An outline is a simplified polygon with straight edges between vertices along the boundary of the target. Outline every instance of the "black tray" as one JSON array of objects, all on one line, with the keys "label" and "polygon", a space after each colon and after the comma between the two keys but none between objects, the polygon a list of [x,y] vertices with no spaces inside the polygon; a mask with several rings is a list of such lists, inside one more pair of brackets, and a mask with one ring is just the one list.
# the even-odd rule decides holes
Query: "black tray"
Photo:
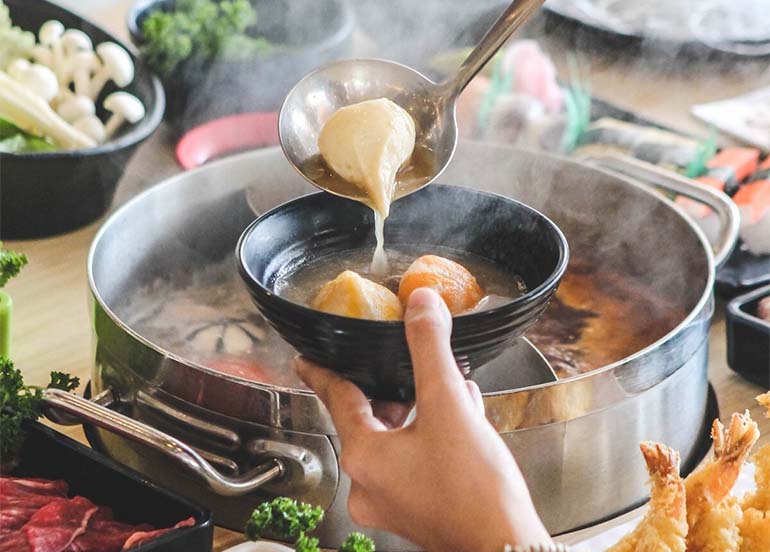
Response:
[{"label": "black tray", "polygon": [[770,286],[765,286],[736,298],[729,303],[726,316],[728,365],[735,371],[747,379],[766,388],[770,387],[770,323],[763,320],[756,316],[758,303],[763,297],[770,296]]},{"label": "black tray", "polygon": [[11,471],[10,475],[21,477],[34,477],[65,480],[69,484],[71,496],[77,495],[84,496],[98,505],[112,507],[116,520],[133,524],[148,523],[158,528],[169,527],[192,516],[195,520],[195,526],[178,529],[132,548],[131,552],[211,552],[213,539],[213,525],[210,512],[171,492],[163,489],[150,482],[142,475],[114,462],[101,454],[37,422],[26,425],[27,437],[21,452],[18,467]]}]

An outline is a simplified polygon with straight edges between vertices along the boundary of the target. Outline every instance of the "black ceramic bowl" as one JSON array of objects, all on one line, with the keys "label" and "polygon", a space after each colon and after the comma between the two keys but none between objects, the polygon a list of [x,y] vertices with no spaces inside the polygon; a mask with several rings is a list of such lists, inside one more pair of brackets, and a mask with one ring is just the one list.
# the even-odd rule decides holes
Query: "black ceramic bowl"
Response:
[{"label": "black ceramic bowl", "polygon": [[[183,62],[171,75],[161,77],[167,98],[166,121],[180,134],[207,121],[236,113],[260,111],[277,111],[287,93],[298,80],[313,69],[329,61],[344,57],[350,53],[353,30],[353,16],[347,0],[250,0],[257,11],[257,23],[249,32],[257,36],[263,36],[275,44],[275,50],[265,57],[242,60],[217,59],[209,62],[194,59]],[[153,11],[172,11],[176,0],[138,0],[129,12],[127,18],[128,29],[135,44],[140,48],[144,42],[142,27],[144,21]]]},{"label": "black ceramic bowl", "polygon": [[[0,236],[4,239],[25,239],[45,237],[73,230],[94,221],[106,212],[112,201],[117,184],[137,146],[152,134],[161,122],[165,104],[164,94],[160,82],[134,57],[135,79],[125,90],[141,99],[146,109],[146,116],[136,125],[127,125],[111,140],[94,148],[38,153],[11,154],[0,152]],[[120,42],[108,33],[71,12],[44,0],[5,0],[14,24],[36,34],[41,25],[49,19],[60,20],[66,28],[80,29],[90,37],[95,45],[105,41]],[[110,82],[102,93],[102,98],[116,89]]]},{"label": "black ceramic bowl", "polygon": [[[244,231],[236,249],[239,270],[259,310],[283,338],[309,359],[335,370],[358,385],[372,398],[391,400],[412,400],[414,392],[412,370],[403,323],[363,320],[327,314],[287,300],[274,293],[277,280],[311,262],[346,251],[374,248],[373,215],[371,210],[361,204],[321,192],[290,201],[261,216]],[[394,203],[385,225],[386,247],[411,246],[430,252],[436,247],[479,255],[492,261],[505,272],[522,277],[530,291],[500,307],[454,317],[452,347],[458,363],[466,375],[496,357],[539,318],[556,289],[568,263],[568,247],[565,237],[555,224],[534,209],[511,199],[462,187],[431,185]]]}]

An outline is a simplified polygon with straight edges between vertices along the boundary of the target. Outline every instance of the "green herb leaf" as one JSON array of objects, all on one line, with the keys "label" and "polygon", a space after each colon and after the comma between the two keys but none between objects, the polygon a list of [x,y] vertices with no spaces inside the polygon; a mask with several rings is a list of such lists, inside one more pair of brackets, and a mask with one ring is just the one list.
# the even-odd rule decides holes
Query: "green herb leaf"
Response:
[{"label": "green herb leaf", "polygon": [[278,497],[269,502],[260,504],[253,512],[245,527],[245,536],[250,540],[258,540],[264,535],[273,536],[279,538],[290,538],[315,529],[322,520],[324,513],[322,508],[317,507],[285,497]]},{"label": "green herb leaf", "polygon": [[53,371],[50,375],[51,382],[46,387],[50,389],[57,389],[65,391],[74,391],[80,384],[80,379],[64,372]]},{"label": "green herb leaf", "polygon": [[375,545],[373,541],[365,535],[359,532],[355,532],[350,534],[338,550],[338,552],[375,552]]},{"label": "green herb leaf", "polygon": [[[43,409],[42,389],[38,387],[25,385],[21,371],[15,368],[13,363],[10,359],[0,356],[0,460],[5,461],[15,457],[23,445],[24,437],[23,423],[28,420],[36,420],[42,415]],[[79,378],[60,372],[52,372],[48,388],[55,388],[71,391],[79,385]]]},{"label": "green herb leaf", "polygon": [[307,536],[304,532],[301,532],[295,544],[295,552],[320,552],[319,539],[312,537]]},{"label": "green herb leaf", "polygon": [[0,288],[4,287],[10,279],[18,275],[20,271],[28,262],[26,255],[8,250],[4,249],[0,241]]},{"label": "green herb leaf", "polygon": [[24,434],[22,426],[23,422],[28,419],[37,419],[40,415],[42,403],[42,390],[25,386],[21,372],[14,368],[13,362],[0,356],[0,457],[5,461],[15,456],[23,444]]}]

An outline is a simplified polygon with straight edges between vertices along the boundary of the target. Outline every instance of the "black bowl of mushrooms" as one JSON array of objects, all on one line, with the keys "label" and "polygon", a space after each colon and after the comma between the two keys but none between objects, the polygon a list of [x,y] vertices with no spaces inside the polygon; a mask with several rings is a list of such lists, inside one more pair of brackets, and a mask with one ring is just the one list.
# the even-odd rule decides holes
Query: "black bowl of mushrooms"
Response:
[{"label": "black bowl of mushrooms", "polygon": [[4,239],[26,239],[50,236],[77,229],[101,217],[111,204],[117,184],[137,146],[154,132],[161,122],[165,105],[164,91],[157,78],[113,36],[75,14],[45,0],[6,0],[0,6],[0,25],[10,17],[10,28],[3,29],[10,47],[0,52],[0,181],[3,185],[0,206],[0,236]]}]

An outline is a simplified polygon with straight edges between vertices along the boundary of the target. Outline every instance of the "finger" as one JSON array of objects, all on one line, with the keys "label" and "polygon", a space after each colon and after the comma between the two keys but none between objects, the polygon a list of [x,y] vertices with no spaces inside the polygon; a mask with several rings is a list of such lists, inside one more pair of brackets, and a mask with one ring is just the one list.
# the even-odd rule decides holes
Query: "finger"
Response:
[{"label": "finger", "polygon": [[358,387],[329,370],[320,367],[298,356],[294,361],[296,374],[315,392],[329,411],[335,425],[339,439],[343,443],[362,433],[385,430],[385,426],[374,417],[370,403]]},{"label": "finger", "polygon": [[376,527],[378,520],[371,501],[363,487],[359,484],[353,481],[348,492],[348,510],[351,520],[357,525],[364,527]]},{"label": "finger", "polygon": [[406,335],[413,365],[417,402],[419,403],[422,395],[435,390],[437,395],[441,395],[460,386],[464,380],[461,375],[451,350],[450,341],[452,323],[450,314],[443,300],[435,291],[425,288],[415,290],[410,296],[405,314]]},{"label": "finger", "polygon": [[482,395],[477,383],[468,379],[465,383],[475,408],[483,417],[485,414],[485,408]]},{"label": "finger", "polygon": [[412,404],[397,403],[385,401],[372,401],[371,404],[374,416],[382,422],[388,429],[393,429],[402,427],[412,408]]}]

